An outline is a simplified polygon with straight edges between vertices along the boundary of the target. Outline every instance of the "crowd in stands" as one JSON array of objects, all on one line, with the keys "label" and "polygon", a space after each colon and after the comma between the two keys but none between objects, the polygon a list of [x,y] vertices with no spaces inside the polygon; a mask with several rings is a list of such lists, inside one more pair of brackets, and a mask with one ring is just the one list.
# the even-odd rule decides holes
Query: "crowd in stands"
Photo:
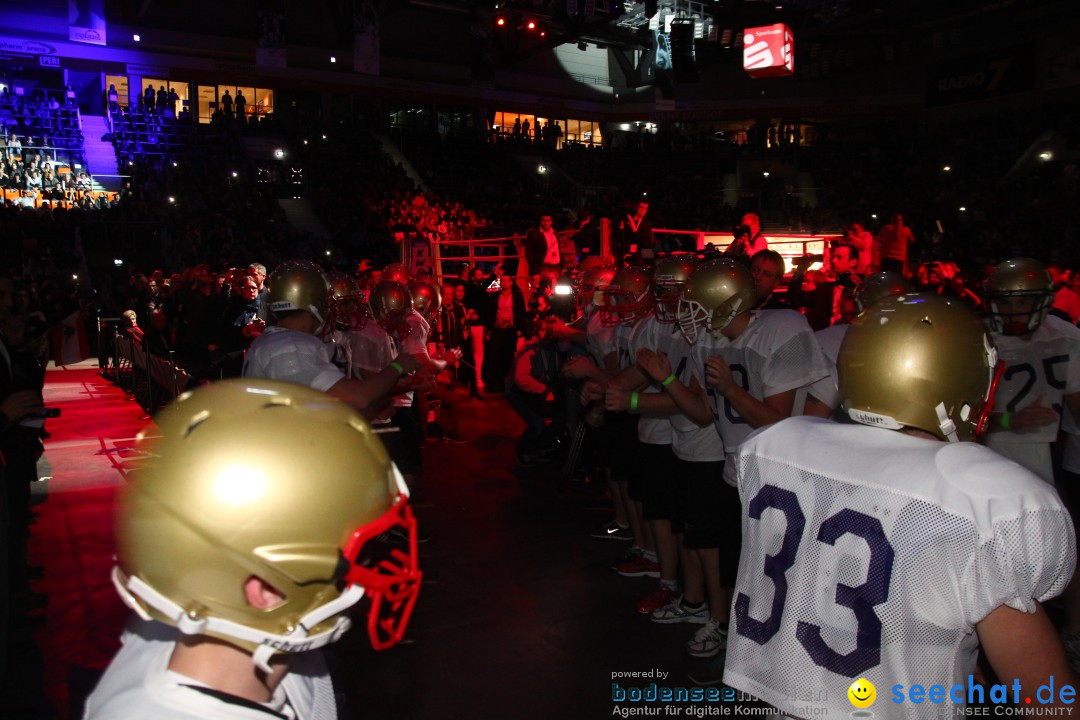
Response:
[{"label": "crowd in stands", "polygon": [[81,123],[78,109],[69,95],[61,101],[57,99],[63,92],[49,93],[38,90],[28,97],[12,92],[8,86],[0,94],[0,190],[15,191],[8,199],[33,206],[40,200],[74,202],[96,207],[95,198],[86,195],[91,188],[90,178],[83,169],[75,172],[77,161],[83,157]]}]

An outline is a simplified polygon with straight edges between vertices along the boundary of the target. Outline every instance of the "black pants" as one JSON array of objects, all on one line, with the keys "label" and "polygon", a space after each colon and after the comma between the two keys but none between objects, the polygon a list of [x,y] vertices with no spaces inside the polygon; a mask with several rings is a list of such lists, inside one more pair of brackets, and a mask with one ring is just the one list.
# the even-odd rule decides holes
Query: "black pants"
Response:
[{"label": "black pants", "polygon": [[517,341],[517,328],[491,328],[485,344],[485,356],[482,371],[485,387],[491,390],[500,390],[504,389],[506,377],[510,370],[515,356]]}]

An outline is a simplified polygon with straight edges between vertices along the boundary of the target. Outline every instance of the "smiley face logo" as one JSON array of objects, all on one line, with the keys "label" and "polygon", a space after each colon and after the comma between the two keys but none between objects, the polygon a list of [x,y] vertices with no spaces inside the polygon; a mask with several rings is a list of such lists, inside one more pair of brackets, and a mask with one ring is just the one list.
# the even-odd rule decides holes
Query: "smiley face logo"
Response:
[{"label": "smiley face logo", "polygon": [[864,678],[859,678],[848,688],[848,697],[853,706],[860,708],[867,708],[872,705],[876,697],[876,688],[871,682]]}]

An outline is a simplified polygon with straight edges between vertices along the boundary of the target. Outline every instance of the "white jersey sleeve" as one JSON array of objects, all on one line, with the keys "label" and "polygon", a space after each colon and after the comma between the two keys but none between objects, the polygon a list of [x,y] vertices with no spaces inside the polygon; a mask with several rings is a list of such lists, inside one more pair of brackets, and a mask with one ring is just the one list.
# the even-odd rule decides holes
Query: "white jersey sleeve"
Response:
[{"label": "white jersey sleeve", "polygon": [[258,377],[295,383],[325,392],[346,376],[330,359],[331,346],[312,335],[279,327],[270,327],[252,343],[247,353],[243,371],[244,377]]},{"label": "white jersey sleeve", "polygon": [[[724,681],[793,715],[845,717],[851,710],[845,688],[862,676],[880,688],[873,710],[876,718],[940,718],[941,708],[932,704],[895,703],[882,691],[888,687],[963,683],[974,668],[977,647],[976,624],[1003,604],[1024,612],[1063,591],[1075,568],[1075,535],[1069,515],[1054,491],[1029,472],[973,443],[941,443],[882,429],[797,416],[756,432],[740,447],[736,461],[742,512],[742,549],[731,615]],[[826,690],[819,703],[795,699],[808,687]],[[820,704],[824,710],[807,713],[806,706]]]}]

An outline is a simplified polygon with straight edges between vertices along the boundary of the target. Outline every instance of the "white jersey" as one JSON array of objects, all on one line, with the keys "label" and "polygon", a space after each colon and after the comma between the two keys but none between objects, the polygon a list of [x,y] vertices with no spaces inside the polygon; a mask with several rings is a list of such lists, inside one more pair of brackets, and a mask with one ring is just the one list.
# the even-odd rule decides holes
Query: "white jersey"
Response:
[{"label": "white jersey", "polygon": [[410,331],[399,341],[402,351],[411,355],[428,355],[428,338],[430,334],[430,325],[416,310],[409,310],[405,316],[405,322]]},{"label": "white jersey", "polygon": [[615,327],[606,325],[602,320],[601,313],[598,309],[594,309],[587,319],[586,334],[586,345],[587,349],[598,366],[604,368],[604,359],[611,353],[616,351],[615,340]]},{"label": "white jersey", "polygon": [[[661,349],[661,340],[666,336],[681,335],[676,326],[659,322],[654,314],[650,314],[635,326],[629,340],[630,364],[636,363],[636,354],[639,349],[646,348],[653,350]],[[667,445],[672,443],[672,427],[670,418],[642,415],[638,424],[638,439],[645,444]],[[658,383],[650,382],[642,392],[646,394],[664,392]]]},{"label": "white jersey", "polygon": [[[778,707],[783,713],[804,717],[845,717],[853,710],[845,691],[860,676],[877,685],[878,698],[872,709],[876,718],[942,718],[940,705],[892,702],[891,687],[965,684],[976,666],[976,625],[1002,604],[1030,614],[1040,602],[1061,594],[1075,567],[1075,537],[1071,520],[1055,491],[1030,472],[973,443],[944,443],[868,426],[841,424],[817,418],[795,417],[759,430],[740,446],[735,462],[742,509],[742,546],[728,638],[724,682]],[[806,689],[823,691],[819,701],[806,701]]]},{"label": "white jersey", "polygon": [[161,623],[140,621],[124,631],[120,650],[87,700],[83,720],[129,720],[133,718],[152,718],[156,720],[270,720],[276,716],[294,720],[335,720],[337,713],[334,689],[322,655],[317,651],[295,654],[290,660],[290,670],[276,690],[270,702],[262,705],[241,700],[236,701],[208,692],[208,686],[167,669],[179,632]]},{"label": "white jersey", "polygon": [[268,328],[255,340],[247,351],[242,376],[291,382],[326,392],[346,375],[332,363],[330,355],[333,347],[313,335],[280,327],[274,326]]},{"label": "white jersey", "polygon": [[829,375],[818,380],[807,388],[807,392],[823,404],[835,411],[840,405],[840,398],[838,388],[837,360],[840,347],[850,325],[845,323],[830,326],[814,333],[815,338],[827,362]]},{"label": "white jersey", "polygon": [[[706,359],[717,356],[723,358],[731,370],[735,381],[754,398],[761,401],[776,394],[806,386],[829,375],[827,363],[804,316],[792,310],[765,310],[754,313],[747,328],[734,340],[718,340],[713,344],[698,343],[693,350],[693,370],[704,381]],[[723,440],[725,452],[730,456],[753,429],[738,413],[728,400],[711,388],[707,392],[716,426]],[[725,478],[734,484],[733,469],[725,468]]]},{"label": "white jersey", "polygon": [[[1060,419],[1064,396],[1080,392],[1080,330],[1055,316],[1048,316],[1027,341],[1019,337],[993,333],[993,339],[1005,368],[996,392],[994,411],[1014,413],[1036,402],[1056,410]],[[1060,421],[1029,432],[994,431],[983,436],[985,444],[1037,473],[1048,482],[1053,482],[1049,444],[1056,440]]]},{"label": "white jersey", "polygon": [[[677,458],[690,462],[716,462],[725,460],[725,453],[722,439],[714,423],[704,426],[700,426],[684,414],[679,413],[670,417],[672,429],[672,449]],[[700,386],[705,387],[705,378],[701,369],[694,370],[693,353],[695,348],[711,347],[716,342],[724,343],[728,342],[719,333],[713,334],[706,333],[701,335],[696,346],[691,346],[679,330],[669,335],[661,335],[658,349],[665,352],[672,366],[672,371],[683,385],[690,387],[695,376]]]},{"label": "white jersey", "polygon": [[387,367],[398,354],[395,341],[374,319],[368,318],[362,327],[353,329],[349,334],[349,340],[352,350],[352,359],[354,367],[368,374],[378,372]]}]

